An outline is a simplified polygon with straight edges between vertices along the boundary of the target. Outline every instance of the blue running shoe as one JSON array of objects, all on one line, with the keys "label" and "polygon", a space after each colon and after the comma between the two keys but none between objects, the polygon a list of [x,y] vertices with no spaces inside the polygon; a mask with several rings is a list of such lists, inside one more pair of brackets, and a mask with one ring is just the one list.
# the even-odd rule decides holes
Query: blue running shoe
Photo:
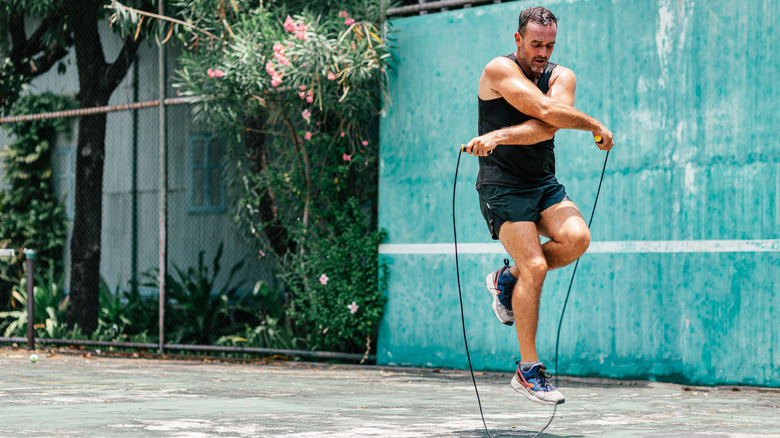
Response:
[{"label": "blue running shoe", "polygon": [[511,301],[512,292],[516,283],[516,278],[509,272],[509,262],[506,258],[504,261],[505,266],[498,270],[487,275],[486,280],[486,285],[489,292],[493,298],[492,308],[498,320],[502,323],[509,326],[514,325],[514,316]]},{"label": "blue running shoe", "polygon": [[563,404],[565,400],[564,396],[557,390],[551,382],[551,375],[546,371],[546,367],[541,363],[537,363],[528,371],[523,371],[519,361],[518,366],[515,374],[511,382],[512,388],[516,391],[524,395],[530,400],[539,404],[552,405]]}]

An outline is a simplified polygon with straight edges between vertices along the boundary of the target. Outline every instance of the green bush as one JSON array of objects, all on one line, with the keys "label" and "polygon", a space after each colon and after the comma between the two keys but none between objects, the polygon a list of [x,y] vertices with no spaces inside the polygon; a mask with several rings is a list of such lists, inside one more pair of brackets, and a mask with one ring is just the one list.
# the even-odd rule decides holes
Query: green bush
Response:
[{"label": "green bush", "polygon": [[[52,158],[58,134],[70,135],[72,120],[68,119],[50,119],[19,123],[11,123],[2,125],[14,140],[2,150],[2,167],[5,174],[7,188],[0,193],[0,247],[20,249],[25,247],[35,251],[35,270],[46,273],[51,265],[57,273],[62,270],[62,251],[66,240],[67,226],[64,208],[56,196],[53,183]],[[13,108],[15,114],[33,114],[71,109],[77,106],[73,99],[49,93],[38,95],[27,95],[19,99]],[[19,259],[0,259],[0,309],[9,309],[9,290],[24,276],[23,261],[21,256]]]},{"label": "green bush", "polygon": [[[45,276],[36,275],[34,288],[34,337],[57,339],[64,339],[72,336],[74,332],[78,335],[79,330],[77,325],[72,332],[66,325],[66,316],[69,299],[64,293],[64,276],[54,274],[54,266],[49,265]],[[26,276],[13,289],[14,307],[20,310],[0,313],[0,327],[6,337],[26,337],[28,317],[27,282]]]},{"label": "green bush", "polygon": [[100,282],[99,297],[100,309],[98,317],[98,325],[96,331],[91,336],[92,340],[123,342],[148,342],[149,333],[156,333],[158,329],[158,300],[156,296],[144,297],[139,293],[137,287],[129,290],[122,290],[118,285],[113,293],[105,281],[101,276]]},{"label": "green bush", "polygon": [[231,335],[224,336],[217,340],[216,345],[240,347],[248,347],[293,350],[303,350],[308,348],[306,340],[296,336],[293,326],[285,313],[285,308],[281,292],[270,288],[267,283],[260,281],[254,286],[253,297],[260,300],[260,321],[255,325],[245,325],[243,330]]},{"label": "green bush", "polygon": [[[211,275],[204,261],[204,251],[199,252],[197,266],[184,269],[174,266],[175,276],[169,274],[166,278],[167,290],[166,319],[166,343],[187,343],[205,345],[210,344],[223,335],[230,334],[244,326],[238,314],[251,314],[252,304],[249,299],[250,293],[240,291],[241,282],[234,283],[234,275],[244,266],[244,261],[240,261],[232,267],[223,286],[216,286],[216,280],[221,270],[220,260],[224,251],[221,243],[212,262]],[[144,285],[159,288],[158,271],[154,270],[143,275],[151,281]]]},{"label": "green bush", "polygon": [[386,299],[384,295],[387,267],[379,260],[377,248],[385,233],[370,230],[356,199],[351,199],[340,209],[330,210],[317,218],[323,226],[309,229],[306,238],[308,250],[305,254],[292,256],[285,260],[284,267],[288,298],[291,302],[286,315],[309,336],[310,347],[317,350],[340,351],[368,351],[375,337]]}]

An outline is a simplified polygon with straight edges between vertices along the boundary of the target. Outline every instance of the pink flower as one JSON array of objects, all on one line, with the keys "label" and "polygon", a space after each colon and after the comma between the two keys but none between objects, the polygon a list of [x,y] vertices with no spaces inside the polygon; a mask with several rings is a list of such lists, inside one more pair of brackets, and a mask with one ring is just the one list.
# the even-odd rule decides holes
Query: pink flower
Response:
[{"label": "pink flower", "polygon": [[352,303],[347,306],[350,311],[351,314],[353,314],[357,312],[359,306],[357,305],[355,301],[352,302]]},{"label": "pink flower", "polygon": [[289,32],[293,32],[297,29],[296,28],[295,24],[291,17],[288,15],[285,20],[283,25],[285,30]]},{"label": "pink flower", "polygon": [[345,18],[348,17],[348,13],[345,11],[339,11],[338,13],[339,17]]},{"label": "pink flower", "polygon": [[322,334],[325,335],[328,331],[329,328],[325,328],[324,330],[323,328]]},{"label": "pink flower", "polygon": [[267,73],[271,76],[274,76],[276,72],[275,73],[275,68],[273,63],[270,61],[269,60],[266,64],[266,69]]},{"label": "pink flower", "polygon": [[345,132],[343,130],[340,134],[340,137],[344,138],[343,137],[345,136]]},{"label": "pink flower", "polygon": [[276,53],[283,53],[285,46],[280,43],[275,43],[273,46],[273,51]]},{"label": "pink flower", "polygon": [[353,18],[349,17],[350,18],[346,18],[344,22],[345,25],[350,26],[355,23],[355,20]]},{"label": "pink flower", "polygon": [[302,116],[307,122],[308,123],[310,122],[311,114],[311,112],[307,109],[302,112]]},{"label": "pink flower", "polygon": [[314,95],[312,90],[309,90],[306,96],[306,101],[309,103],[313,103],[314,99]]},{"label": "pink flower", "polygon": [[306,36],[306,32],[308,29],[307,25],[301,24],[295,29],[294,36],[303,41],[305,41],[309,38]]},{"label": "pink flower", "polygon": [[297,93],[301,99],[304,99],[306,95],[303,91],[301,91]]},{"label": "pink flower", "polygon": [[327,78],[327,79],[332,81],[336,79],[336,77],[332,72],[328,71]]},{"label": "pink flower", "polygon": [[300,85],[299,88],[299,90],[304,91],[306,90],[306,86],[304,85]]},{"label": "pink flower", "polygon": [[277,59],[281,65],[289,65],[290,63],[289,59],[285,56],[284,55],[284,51],[282,50],[280,51],[275,51],[274,55],[275,59]]},{"label": "pink flower", "polygon": [[362,145],[365,146],[367,146],[369,142],[367,140],[363,140],[365,141],[362,141]]},{"label": "pink flower", "polygon": [[323,273],[319,278],[319,282],[323,285],[326,285],[329,279],[327,275]]},{"label": "pink flower", "polygon": [[220,78],[224,76],[224,72],[218,69],[212,69],[210,67],[207,71],[207,75],[212,78]]},{"label": "pink flower", "polygon": [[348,162],[351,161],[352,157],[352,156],[345,153],[342,158],[343,158],[343,160]]},{"label": "pink flower", "polygon": [[277,75],[273,75],[271,83],[272,87],[276,87],[282,83],[282,80],[280,76]]},{"label": "pink flower", "polygon": [[305,140],[310,140],[312,137],[312,133],[308,131],[307,131],[304,136]]},{"label": "pink flower", "polygon": [[267,255],[261,250],[259,250],[258,258],[261,259]]}]

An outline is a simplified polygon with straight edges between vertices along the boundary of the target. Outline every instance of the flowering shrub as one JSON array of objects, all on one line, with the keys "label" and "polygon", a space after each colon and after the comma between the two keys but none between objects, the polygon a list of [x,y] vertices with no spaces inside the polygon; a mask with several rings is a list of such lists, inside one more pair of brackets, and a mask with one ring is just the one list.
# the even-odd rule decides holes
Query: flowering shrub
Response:
[{"label": "flowering shrub", "polygon": [[[253,2],[227,2],[215,0],[193,0],[179,3],[178,24],[169,23],[179,31],[178,39],[190,48],[181,55],[176,86],[180,95],[202,97],[194,111],[232,139],[229,167],[236,177],[232,189],[237,198],[235,219],[262,256],[273,255],[285,286],[286,311],[300,337],[308,339],[311,348],[366,352],[376,338],[376,329],[384,306],[383,287],[384,266],[379,264],[377,253],[383,234],[376,229],[377,163],[377,115],[389,98],[385,95],[389,54],[383,17],[388,4],[387,0],[350,1],[300,2],[308,8],[322,7],[321,13],[307,10],[268,9],[246,5]],[[140,27],[138,13],[113,2],[117,12],[114,19],[130,32]]]},{"label": "flowering shrub", "polygon": [[287,313],[307,332],[310,346],[329,351],[364,351],[375,341],[377,328],[386,299],[382,293],[385,287],[386,267],[379,259],[376,248],[384,235],[371,230],[364,218],[357,200],[353,198],[340,209],[334,209],[317,216],[322,226],[311,228],[306,254],[292,256],[288,264],[298,268],[286,270],[285,282],[293,299]]}]

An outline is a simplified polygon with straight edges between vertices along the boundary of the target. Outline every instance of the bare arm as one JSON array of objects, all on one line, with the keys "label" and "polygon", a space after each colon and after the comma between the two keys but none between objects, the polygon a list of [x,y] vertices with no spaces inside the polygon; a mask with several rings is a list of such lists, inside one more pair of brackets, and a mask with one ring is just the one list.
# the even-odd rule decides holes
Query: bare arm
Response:
[{"label": "bare arm", "polygon": [[493,60],[487,65],[480,81],[480,96],[485,96],[489,98],[502,97],[521,112],[561,129],[574,129],[590,131],[595,135],[602,136],[605,146],[611,147],[612,139],[612,133],[597,120],[574,108],[571,103],[559,99],[553,94],[546,96],[531,81],[527,79],[512,61],[504,57],[500,57]]},{"label": "bare arm", "polygon": [[[522,124],[497,130],[471,140],[464,150],[473,155],[485,156],[493,150],[498,144],[519,145],[528,145],[551,139],[560,127],[557,127],[538,119],[533,119]],[[609,150],[612,146],[612,134],[597,121],[573,108],[576,86],[576,77],[570,69],[558,65],[555,70],[550,85],[550,89],[547,96],[542,94],[540,90],[523,76],[523,80],[531,85],[536,92],[547,100],[555,102],[555,107],[566,107],[594,121],[604,130],[603,134],[596,134],[595,130],[593,135],[599,135],[606,140],[597,145],[604,150]],[[486,93],[488,98],[503,97],[487,86],[486,74],[484,74],[480,85],[480,93]]]},{"label": "bare arm", "polygon": [[465,147],[464,151],[475,156],[487,156],[497,145],[532,145],[552,138],[558,129],[546,123],[536,119],[532,119],[521,124],[496,130],[472,139]]},{"label": "bare arm", "polygon": [[[473,139],[467,144],[465,151],[473,155],[485,156],[499,144],[508,145],[531,145],[547,140],[552,139],[559,128],[555,127],[537,119],[532,119],[521,124],[496,130]],[[550,83],[549,97],[571,106],[574,102],[576,86],[576,79],[572,71],[564,67],[558,66]]]}]

